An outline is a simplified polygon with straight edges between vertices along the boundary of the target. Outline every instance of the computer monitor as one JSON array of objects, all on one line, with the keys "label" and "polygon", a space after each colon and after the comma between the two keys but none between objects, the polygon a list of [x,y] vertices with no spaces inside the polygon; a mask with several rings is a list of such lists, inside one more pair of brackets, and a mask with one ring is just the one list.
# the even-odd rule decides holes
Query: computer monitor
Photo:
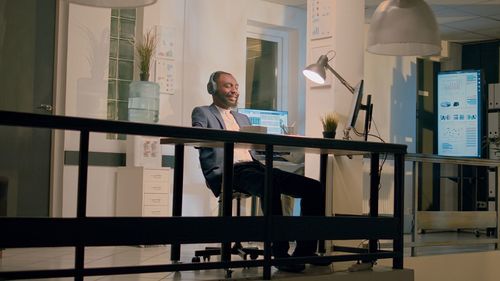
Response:
[{"label": "computer monitor", "polygon": [[364,91],[363,90],[364,82],[362,79],[357,85],[353,94],[352,103],[351,101],[350,111],[346,123],[344,131],[344,139],[349,139],[349,134],[351,130],[355,127],[358,115],[360,110],[366,110],[365,119],[364,130],[363,135],[365,140],[367,140],[371,119],[372,109],[371,99],[371,95],[367,95],[367,100],[366,105],[362,104],[363,95]]},{"label": "computer monitor", "polygon": [[465,157],[481,157],[482,147],[481,138],[483,134],[483,120],[486,109],[482,103],[483,93],[482,94],[483,80],[481,70],[460,70],[458,71],[449,71],[439,72],[437,76],[437,134],[438,155],[446,156]]},{"label": "computer monitor", "polygon": [[257,109],[239,108],[237,112],[244,114],[248,116],[250,120],[252,125],[257,126],[263,126],[267,128],[267,133],[272,134],[282,134],[284,133],[282,128],[288,126],[288,111],[281,111],[263,110]]},{"label": "computer monitor", "polygon": [[347,129],[351,129],[355,127],[356,123],[357,117],[361,108],[363,95],[363,89],[364,81],[362,80],[356,85],[355,90],[353,98],[351,102],[350,111],[348,118],[346,123]]}]

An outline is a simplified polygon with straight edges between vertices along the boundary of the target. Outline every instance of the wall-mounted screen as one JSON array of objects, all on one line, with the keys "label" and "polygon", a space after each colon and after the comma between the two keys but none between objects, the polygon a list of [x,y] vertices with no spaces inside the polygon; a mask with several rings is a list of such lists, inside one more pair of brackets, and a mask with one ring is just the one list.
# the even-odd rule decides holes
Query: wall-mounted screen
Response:
[{"label": "wall-mounted screen", "polygon": [[481,135],[482,109],[481,99],[482,79],[480,70],[462,70],[460,71],[450,71],[438,73],[437,110],[437,126],[438,154],[445,156],[470,157],[481,157]]},{"label": "wall-mounted screen", "polygon": [[257,126],[262,126],[267,127],[267,133],[272,134],[283,134],[283,130],[282,128],[287,126],[288,122],[288,111],[283,111],[261,110],[255,109],[239,108],[237,112],[244,114],[248,116],[250,120],[252,125]]}]

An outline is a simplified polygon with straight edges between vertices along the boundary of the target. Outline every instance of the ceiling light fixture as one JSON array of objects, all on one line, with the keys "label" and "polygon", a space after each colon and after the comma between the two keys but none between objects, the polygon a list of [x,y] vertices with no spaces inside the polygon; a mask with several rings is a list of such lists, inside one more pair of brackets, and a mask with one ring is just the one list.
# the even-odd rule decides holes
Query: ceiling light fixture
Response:
[{"label": "ceiling light fixture", "polygon": [[157,0],[70,0],[70,4],[71,3],[87,6],[106,8],[136,8],[151,5],[157,2]]},{"label": "ceiling light fixture", "polygon": [[425,1],[421,0],[384,0],[377,8],[372,17],[368,34],[367,47],[367,51],[375,54],[401,56],[425,56],[438,54],[441,50],[441,43],[438,26],[434,15],[432,11]]}]

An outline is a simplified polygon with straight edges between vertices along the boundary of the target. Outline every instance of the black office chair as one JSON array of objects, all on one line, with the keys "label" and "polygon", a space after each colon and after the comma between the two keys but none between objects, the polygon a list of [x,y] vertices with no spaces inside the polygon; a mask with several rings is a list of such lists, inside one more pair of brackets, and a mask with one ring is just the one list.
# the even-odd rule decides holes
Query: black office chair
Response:
[{"label": "black office chair", "polygon": [[[260,256],[264,256],[264,251],[256,247],[245,247],[239,242],[235,242],[231,249],[231,254],[239,256],[245,260],[249,257],[253,260],[257,259]],[[203,257],[203,261],[210,261],[211,256],[221,256],[221,247],[207,247],[203,250],[195,250],[195,256],[192,258],[192,262],[199,262],[201,261],[200,257]],[[254,200],[257,198],[244,193],[233,191],[233,197],[236,201],[236,216],[241,216],[241,199],[252,197],[252,200]],[[222,214],[222,194],[218,199],[219,208],[218,212],[220,217]],[[252,203],[252,216],[255,209],[254,201]]]}]

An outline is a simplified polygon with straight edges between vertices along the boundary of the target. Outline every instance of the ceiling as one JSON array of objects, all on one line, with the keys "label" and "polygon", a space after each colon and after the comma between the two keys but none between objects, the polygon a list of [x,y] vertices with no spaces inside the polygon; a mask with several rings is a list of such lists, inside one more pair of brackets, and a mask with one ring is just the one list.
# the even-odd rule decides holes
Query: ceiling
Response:
[{"label": "ceiling", "polygon": [[[425,0],[433,10],[437,20],[441,34],[441,39],[453,42],[463,43],[481,41],[500,40],[500,0]],[[384,0],[365,0],[365,22],[369,23],[372,15],[376,8]],[[306,9],[307,5],[307,0],[265,0],[267,1],[299,8]]]}]

